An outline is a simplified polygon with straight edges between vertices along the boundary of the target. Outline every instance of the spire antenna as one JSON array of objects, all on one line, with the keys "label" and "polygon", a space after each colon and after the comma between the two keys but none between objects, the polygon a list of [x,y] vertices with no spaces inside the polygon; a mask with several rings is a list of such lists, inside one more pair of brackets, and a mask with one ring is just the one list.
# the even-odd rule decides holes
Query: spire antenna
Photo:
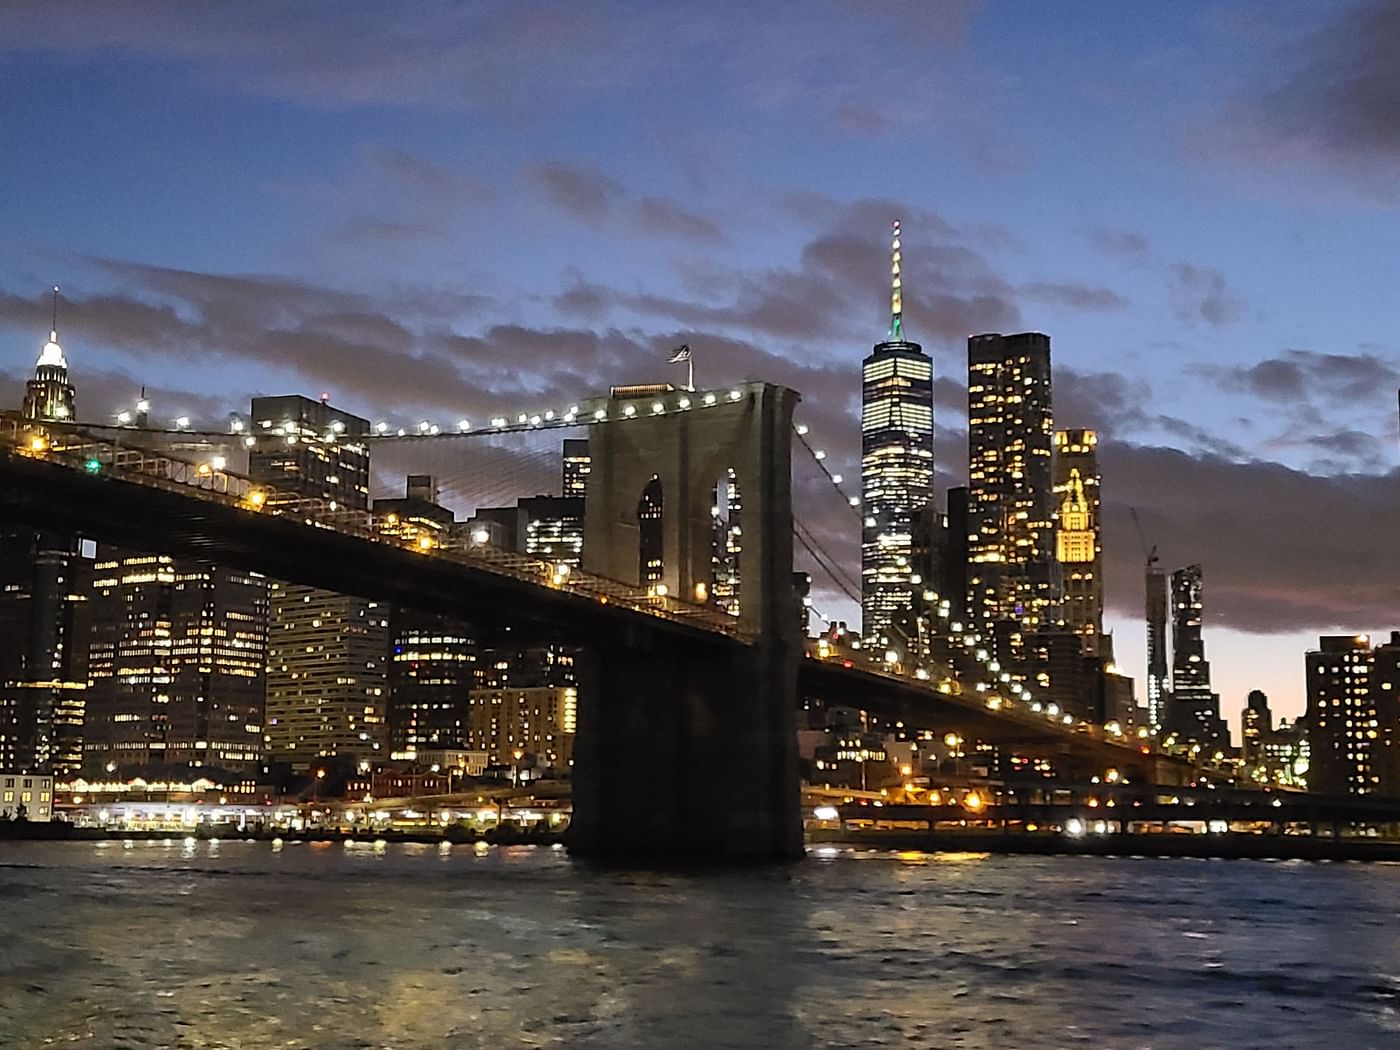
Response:
[{"label": "spire antenna", "polygon": [[53,289],[52,320],[51,331],[56,340],[57,318],[58,306],[60,289],[58,285],[54,285]]},{"label": "spire antenna", "polygon": [[899,220],[894,220],[892,230],[891,258],[892,262],[891,311],[892,318],[889,333],[890,341],[902,341],[902,296],[901,273],[901,226]]}]

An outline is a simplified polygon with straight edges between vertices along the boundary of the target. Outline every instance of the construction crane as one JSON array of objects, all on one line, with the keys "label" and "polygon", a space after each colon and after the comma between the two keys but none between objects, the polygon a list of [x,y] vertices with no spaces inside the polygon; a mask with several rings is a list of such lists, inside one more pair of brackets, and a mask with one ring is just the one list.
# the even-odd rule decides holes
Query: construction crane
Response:
[{"label": "construction crane", "polygon": [[1152,545],[1149,549],[1136,507],[1130,507],[1130,513],[1134,522],[1141,546],[1145,556],[1145,567],[1149,570],[1159,562],[1156,545]]}]

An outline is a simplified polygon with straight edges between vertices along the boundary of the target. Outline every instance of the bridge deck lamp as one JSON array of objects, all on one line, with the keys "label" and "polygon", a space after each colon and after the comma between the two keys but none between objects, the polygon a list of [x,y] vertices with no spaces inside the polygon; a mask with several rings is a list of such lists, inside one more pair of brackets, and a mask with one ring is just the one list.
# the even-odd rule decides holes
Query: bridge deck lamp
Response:
[{"label": "bridge deck lamp", "polygon": [[48,443],[46,439],[42,437],[34,437],[30,443],[30,448],[32,452],[43,453],[48,447]]},{"label": "bridge deck lamp", "polygon": [[248,494],[247,499],[248,503],[255,509],[260,509],[266,504],[266,494],[261,491],[254,491]]}]

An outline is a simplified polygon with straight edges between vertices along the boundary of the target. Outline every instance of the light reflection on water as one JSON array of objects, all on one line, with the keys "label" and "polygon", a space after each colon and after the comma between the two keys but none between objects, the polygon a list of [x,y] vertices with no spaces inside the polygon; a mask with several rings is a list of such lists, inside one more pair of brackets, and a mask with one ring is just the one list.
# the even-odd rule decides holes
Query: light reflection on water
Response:
[{"label": "light reflection on water", "polygon": [[223,843],[0,844],[0,1046],[265,1048],[720,1047],[1312,1047],[1400,1046],[1400,866],[819,851],[805,864],[758,873],[718,872],[695,876],[598,870],[546,848]]}]

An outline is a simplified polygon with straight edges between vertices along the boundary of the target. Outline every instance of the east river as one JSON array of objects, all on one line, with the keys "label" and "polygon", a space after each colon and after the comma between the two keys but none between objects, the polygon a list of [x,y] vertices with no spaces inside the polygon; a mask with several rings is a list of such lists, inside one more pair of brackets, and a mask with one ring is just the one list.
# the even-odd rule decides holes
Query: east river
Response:
[{"label": "east river", "polygon": [[780,870],[679,875],[600,870],[579,864],[554,848],[109,842],[0,844],[0,1047],[145,1048],[431,1048],[562,1047],[715,1048],[908,1047],[1012,1048],[1400,1047],[1400,865],[922,855],[829,851]]}]

